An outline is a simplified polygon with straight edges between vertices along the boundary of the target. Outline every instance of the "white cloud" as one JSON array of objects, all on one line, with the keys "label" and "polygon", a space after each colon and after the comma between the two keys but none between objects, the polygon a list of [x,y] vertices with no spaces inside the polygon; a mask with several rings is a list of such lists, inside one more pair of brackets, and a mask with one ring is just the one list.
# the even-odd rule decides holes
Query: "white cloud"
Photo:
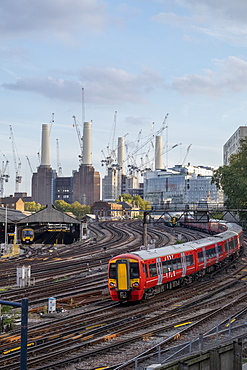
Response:
[{"label": "white cloud", "polygon": [[111,105],[114,103],[138,103],[143,104],[147,103],[147,93],[148,93],[163,86],[163,81],[156,73],[151,70],[145,70],[139,75],[130,74],[124,70],[113,68],[103,68],[85,67],[78,73],[79,77],[77,81],[73,80],[58,79],[53,77],[42,78],[38,77],[34,78],[20,78],[14,83],[8,83],[2,84],[3,89],[34,92],[50,98],[72,101],[78,101],[81,95],[80,92],[82,87],[86,88],[88,102],[96,104],[107,104]]},{"label": "white cloud", "polygon": [[172,84],[172,88],[179,92],[183,94],[196,94],[207,95],[212,97],[216,97],[222,95],[228,91],[235,92],[241,92],[247,90],[247,62],[234,56],[231,56],[224,60],[215,60],[216,64],[220,71],[216,72],[211,70],[205,70],[204,75],[186,75],[182,77],[178,77],[174,78]]},{"label": "white cloud", "polygon": [[[247,28],[246,24],[247,12],[247,4],[246,0],[238,0],[234,1],[230,0],[176,0],[175,2],[177,6],[176,12],[162,12],[153,17],[155,21],[175,27],[184,29],[199,33],[204,34],[217,39],[222,40],[230,44],[247,46]],[[163,1],[165,7],[167,5],[165,1]]]},{"label": "white cloud", "polygon": [[58,36],[65,35],[78,28],[78,27],[86,29],[99,30],[105,25],[105,2],[98,0],[51,0],[21,0],[1,0],[0,5],[0,38],[23,36],[22,35],[30,34],[32,36],[34,32],[41,37],[52,32]]}]

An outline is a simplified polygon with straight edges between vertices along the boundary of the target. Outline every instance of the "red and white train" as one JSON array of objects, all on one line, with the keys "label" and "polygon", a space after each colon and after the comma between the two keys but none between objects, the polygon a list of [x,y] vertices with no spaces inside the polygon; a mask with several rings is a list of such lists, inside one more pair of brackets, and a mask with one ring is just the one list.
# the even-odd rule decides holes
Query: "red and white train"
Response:
[{"label": "red and white train", "polygon": [[[212,221],[206,224],[201,222],[201,229],[206,228],[208,232],[214,233],[221,231],[219,234],[190,242],[148,250],[142,250],[131,253],[122,254],[114,257],[109,261],[108,270],[108,287],[112,300],[117,301],[139,301],[153,296],[168,289],[191,282],[223,265],[223,263],[239,253],[243,243],[243,232],[241,227],[237,224]],[[200,230],[199,223],[190,227],[196,226]],[[189,226],[189,222],[188,224],[183,226]]]}]

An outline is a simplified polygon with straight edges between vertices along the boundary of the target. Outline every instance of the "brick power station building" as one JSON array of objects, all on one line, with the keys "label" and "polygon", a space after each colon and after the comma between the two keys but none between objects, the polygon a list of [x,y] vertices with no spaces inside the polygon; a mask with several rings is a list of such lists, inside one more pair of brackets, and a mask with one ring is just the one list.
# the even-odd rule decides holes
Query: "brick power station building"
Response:
[{"label": "brick power station building", "polygon": [[50,145],[49,141],[50,135],[50,124],[42,124],[41,160],[41,163],[32,177],[32,200],[42,205],[53,204],[55,200],[63,200],[68,203],[72,203],[76,201],[84,205],[91,205],[100,199],[100,174],[96,171],[92,165],[91,142],[91,122],[84,122],[83,137],[83,149],[82,162],[79,167],[78,171],[75,171],[72,177],[58,177],[56,171],[51,168],[50,161]]}]

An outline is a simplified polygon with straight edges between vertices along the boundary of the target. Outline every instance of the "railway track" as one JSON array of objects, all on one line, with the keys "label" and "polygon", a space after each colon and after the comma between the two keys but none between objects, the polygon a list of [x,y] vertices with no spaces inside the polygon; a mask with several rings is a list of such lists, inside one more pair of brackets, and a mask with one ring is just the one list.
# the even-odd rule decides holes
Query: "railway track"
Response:
[{"label": "railway track", "polygon": [[[98,362],[91,363],[88,359],[93,352],[104,357],[106,352],[117,347],[119,351],[125,352],[128,346],[139,341],[139,347],[143,350],[143,343],[148,344],[157,340],[160,336],[170,338],[164,343],[168,346],[183,333],[185,336],[185,329],[179,330],[173,328],[182,325],[185,320],[195,323],[201,328],[203,323],[213,319],[223,312],[229,313],[229,309],[236,305],[243,305],[246,298],[246,289],[239,276],[235,276],[234,283],[232,275],[228,282],[220,281],[217,286],[211,281],[206,284],[202,282],[188,287],[186,294],[180,294],[184,290],[179,288],[177,294],[173,291],[163,294],[144,305],[127,305],[123,308],[112,303],[102,309],[93,312],[89,310],[71,317],[60,319],[45,325],[30,328],[29,333],[28,368],[41,369],[37,364],[42,362],[42,370],[50,367],[54,369],[60,369],[68,362],[82,361],[83,368],[90,366],[102,364],[102,359],[98,358]],[[11,344],[7,347],[6,338],[0,338],[0,343],[5,340],[0,350],[4,348],[5,369],[18,369],[19,354],[7,353],[17,347],[12,342],[17,339],[15,335],[7,339]],[[63,351],[63,360],[52,361]],[[236,298],[236,284],[239,284],[238,293]],[[195,289],[202,294],[195,294]],[[12,362],[8,366],[6,360]],[[52,353],[55,348],[56,354]],[[230,303],[225,304],[226,300]],[[223,296],[222,292],[226,292]]]},{"label": "railway track", "polygon": [[[240,271],[235,270],[217,278],[217,283],[211,279],[189,285],[185,289],[181,288],[165,292],[144,304],[119,306],[109,300],[108,296],[102,295],[106,282],[106,271],[97,271],[94,275],[94,269],[81,272],[81,278],[72,274],[64,286],[59,281],[54,285],[59,304],[66,306],[72,298],[78,303],[69,307],[82,307],[78,313],[78,308],[69,311],[57,318],[53,318],[36,325],[32,324],[29,329],[28,369],[69,369],[68,363],[75,363],[80,361],[80,367],[88,369],[106,364],[114,369],[118,366],[123,366],[125,361],[123,354],[127,351],[133,355],[141,356],[144,349],[149,350],[159,338],[165,335],[169,337],[169,332],[162,334],[158,327],[164,327],[164,320],[171,320],[173,325],[172,332],[174,334],[174,325],[179,325],[189,317],[192,322],[198,321],[200,313],[202,319],[220,308],[226,300],[232,301],[233,297],[237,298],[235,293],[236,289],[239,294],[239,305],[245,297],[244,292],[240,290],[245,284],[245,260],[241,261],[242,267]],[[0,349],[3,353],[0,357],[0,367],[4,363],[4,368],[13,370],[19,368],[19,331],[13,333],[0,336]],[[29,292],[33,313],[44,301],[44,295],[50,284],[50,276],[41,281],[39,287],[31,287]],[[12,290],[1,294],[1,299],[6,299],[7,294],[11,294],[8,299],[14,300],[19,296]],[[97,245],[93,245],[95,249],[89,253],[94,256],[101,251],[105,238],[101,237],[101,245],[97,253]],[[129,235],[142,235],[136,233],[139,226],[135,225],[130,233],[128,224],[124,224],[128,229]],[[149,238],[158,240],[157,230],[149,234]],[[69,287],[74,284],[74,288],[67,297],[61,297],[69,292]],[[73,261],[81,258],[73,251]],[[94,353],[94,363],[87,359]],[[120,223],[112,228],[116,231],[120,227]],[[53,264],[56,266],[56,261],[51,260],[51,269]],[[65,252],[65,258],[69,258],[69,252]],[[195,307],[197,307],[198,315],[194,315]],[[226,316],[229,311],[229,307],[225,307]],[[113,351],[113,358],[109,355],[109,351]],[[29,288],[21,293],[26,295]],[[123,246],[117,244],[116,248],[123,248]],[[83,293],[83,280],[86,288]],[[40,292],[40,297],[37,293],[37,288]],[[111,232],[107,229],[107,236]],[[86,261],[88,256],[83,257]],[[63,360],[60,359],[63,353]],[[95,280],[95,285],[91,283]],[[214,321],[216,316],[212,316]],[[42,367],[38,366],[42,362]]]}]

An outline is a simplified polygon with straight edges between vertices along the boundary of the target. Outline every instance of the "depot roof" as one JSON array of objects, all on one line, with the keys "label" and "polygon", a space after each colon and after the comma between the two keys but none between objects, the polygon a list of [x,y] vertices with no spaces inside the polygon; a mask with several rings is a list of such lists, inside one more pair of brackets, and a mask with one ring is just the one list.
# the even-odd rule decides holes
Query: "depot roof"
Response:
[{"label": "depot roof", "polygon": [[24,218],[20,221],[19,220],[18,224],[29,223],[27,224],[36,223],[63,223],[80,224],[80,221],[79,221],[73,217],[66,214],[56,209],[54,205],[50,204],[48,204],[45,208],[31,215]]},{"label": "depot roof", "polygon": [[10,223],[17,223],[21,220],[26,217],[26,214],[21,211],[13,209],[9,209],[4,207],[0,207],[0,221],[1,223],[5,223],[7,218],[7,222]]}]

